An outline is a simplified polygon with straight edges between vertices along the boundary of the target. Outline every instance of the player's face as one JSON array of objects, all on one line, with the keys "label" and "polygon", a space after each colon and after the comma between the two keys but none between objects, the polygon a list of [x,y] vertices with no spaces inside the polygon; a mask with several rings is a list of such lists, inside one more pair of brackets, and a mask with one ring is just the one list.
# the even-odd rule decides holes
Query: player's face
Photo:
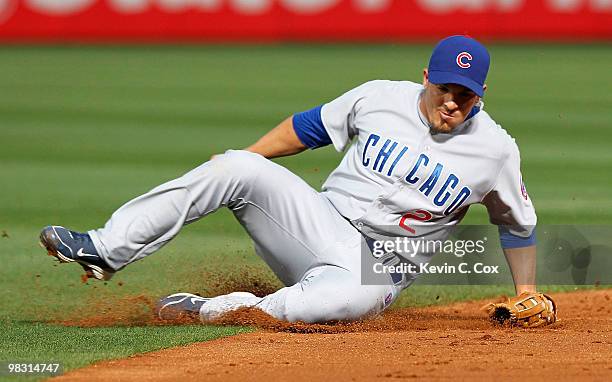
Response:
[{"label": "player's face", "polygon": [[461,85],[453,84],[434,84],[429,82],[427,70],[424,70],[424,83],[425,90],[421,98],[420,107],[421,111],[429,121],[431,128],[434,132],[447,133],[451,132],[454,128],[463,123],[472,109],[479,100],[479,97],[471,90]]}]

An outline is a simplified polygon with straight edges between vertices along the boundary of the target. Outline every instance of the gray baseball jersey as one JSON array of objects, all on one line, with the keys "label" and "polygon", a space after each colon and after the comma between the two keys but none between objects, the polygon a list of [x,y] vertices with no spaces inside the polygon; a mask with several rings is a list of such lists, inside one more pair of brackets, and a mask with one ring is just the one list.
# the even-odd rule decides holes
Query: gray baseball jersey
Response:
[{"label": "gray baseball jersey", "polygon": [[512,226],[511,231],[515,236],[529,237],[536,223],[536,214],[521,179],[519,150],[513,138],[483,110],[479,112],[448,134],[432,134],[427,123],[418,106],[419,98],[424,86],[406,81],[388,81],[378,80],[365,83],[321,107],[320,114],[323,125],[336,150],[342,151],[349,147],[340,164],[330,175],[323,186],[323,193],[341,213],[365,234],[375,236],[403,236],[434,237],[441,227],[456,225],[465,214],[469,205],[479,203],[486,204],[493,224]]}]

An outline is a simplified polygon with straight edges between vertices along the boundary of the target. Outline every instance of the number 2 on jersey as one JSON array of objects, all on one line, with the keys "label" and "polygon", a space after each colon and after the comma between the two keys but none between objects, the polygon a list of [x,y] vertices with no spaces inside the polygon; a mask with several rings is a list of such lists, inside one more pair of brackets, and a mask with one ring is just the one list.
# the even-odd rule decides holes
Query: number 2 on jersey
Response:
[{"label": "number 2 on jersey", "polygon": [[431,220],[433,216],[430,212],[422,209],[419,209],[410,211],[403,215],[399,222],[399,226],[404,229],[413,234],[416,234],[416,230],[407,224],[409,220],[413,220],[422,222]]}]

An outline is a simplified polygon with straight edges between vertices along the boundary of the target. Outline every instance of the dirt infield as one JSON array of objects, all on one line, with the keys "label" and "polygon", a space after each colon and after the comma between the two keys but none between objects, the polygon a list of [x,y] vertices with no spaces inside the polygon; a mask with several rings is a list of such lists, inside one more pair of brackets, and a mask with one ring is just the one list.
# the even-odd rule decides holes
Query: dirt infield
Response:
[{"label": "dirt infield", "polygon": [[262,328],[257,332],[134,356],[125,359],[101,362],[92,366],[70,372],[52,380],[63,381],[81,381],[200,380],[213,381],[246,380],[257,381],[280,380],[306,381],[317,380],[333,380],[344,381],[401,379],[454,380],[549,380],[553,381],[612,380],[612,290],[585,291],[553,295],[558,303],[560,321],[550,327],[528,330],[493,327],[480,309],[482,301],[455,304],[443,307],[393,310],[376,319],[354,324],[324,325],[284,324],[265,316],[243,311],[227,318],[227,322],[253,324]]}]

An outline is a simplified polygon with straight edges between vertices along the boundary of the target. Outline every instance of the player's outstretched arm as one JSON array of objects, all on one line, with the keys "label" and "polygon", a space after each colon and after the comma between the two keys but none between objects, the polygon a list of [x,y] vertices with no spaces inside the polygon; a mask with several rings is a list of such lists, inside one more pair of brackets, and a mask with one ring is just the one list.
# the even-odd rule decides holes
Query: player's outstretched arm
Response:
[{"label": "player's outstretched arm", "polygon": [[531,246],[515,248],[507,248],[503,249],[504,254],[510,269],[515,286],[516,295],[519,295],[524,292],[528,292],[532,293],[536,292],[536,245],[531,245]]},{"label": "player's outstretched arm", "polygon": [[263,136],[256,142],[244,149],[256,153],[257,153],[267,158],[272,158],[291,155],[299,153],[305,150],[307,147],[301,142],[296,133],[293,126],[293,118],[289,117]]},{"label": "player's outstretched arm", "polygon": [[503,249],[511,271],[517,296],[510,298],[505,302],[487,304],[484,308],[488,313],[491,321],[501,324],[508,324],[525,328],[532,328],[551,324],[557,321],[557,305],[550,296],[536,291],[535,278],[536,272],[536,245]]}]

